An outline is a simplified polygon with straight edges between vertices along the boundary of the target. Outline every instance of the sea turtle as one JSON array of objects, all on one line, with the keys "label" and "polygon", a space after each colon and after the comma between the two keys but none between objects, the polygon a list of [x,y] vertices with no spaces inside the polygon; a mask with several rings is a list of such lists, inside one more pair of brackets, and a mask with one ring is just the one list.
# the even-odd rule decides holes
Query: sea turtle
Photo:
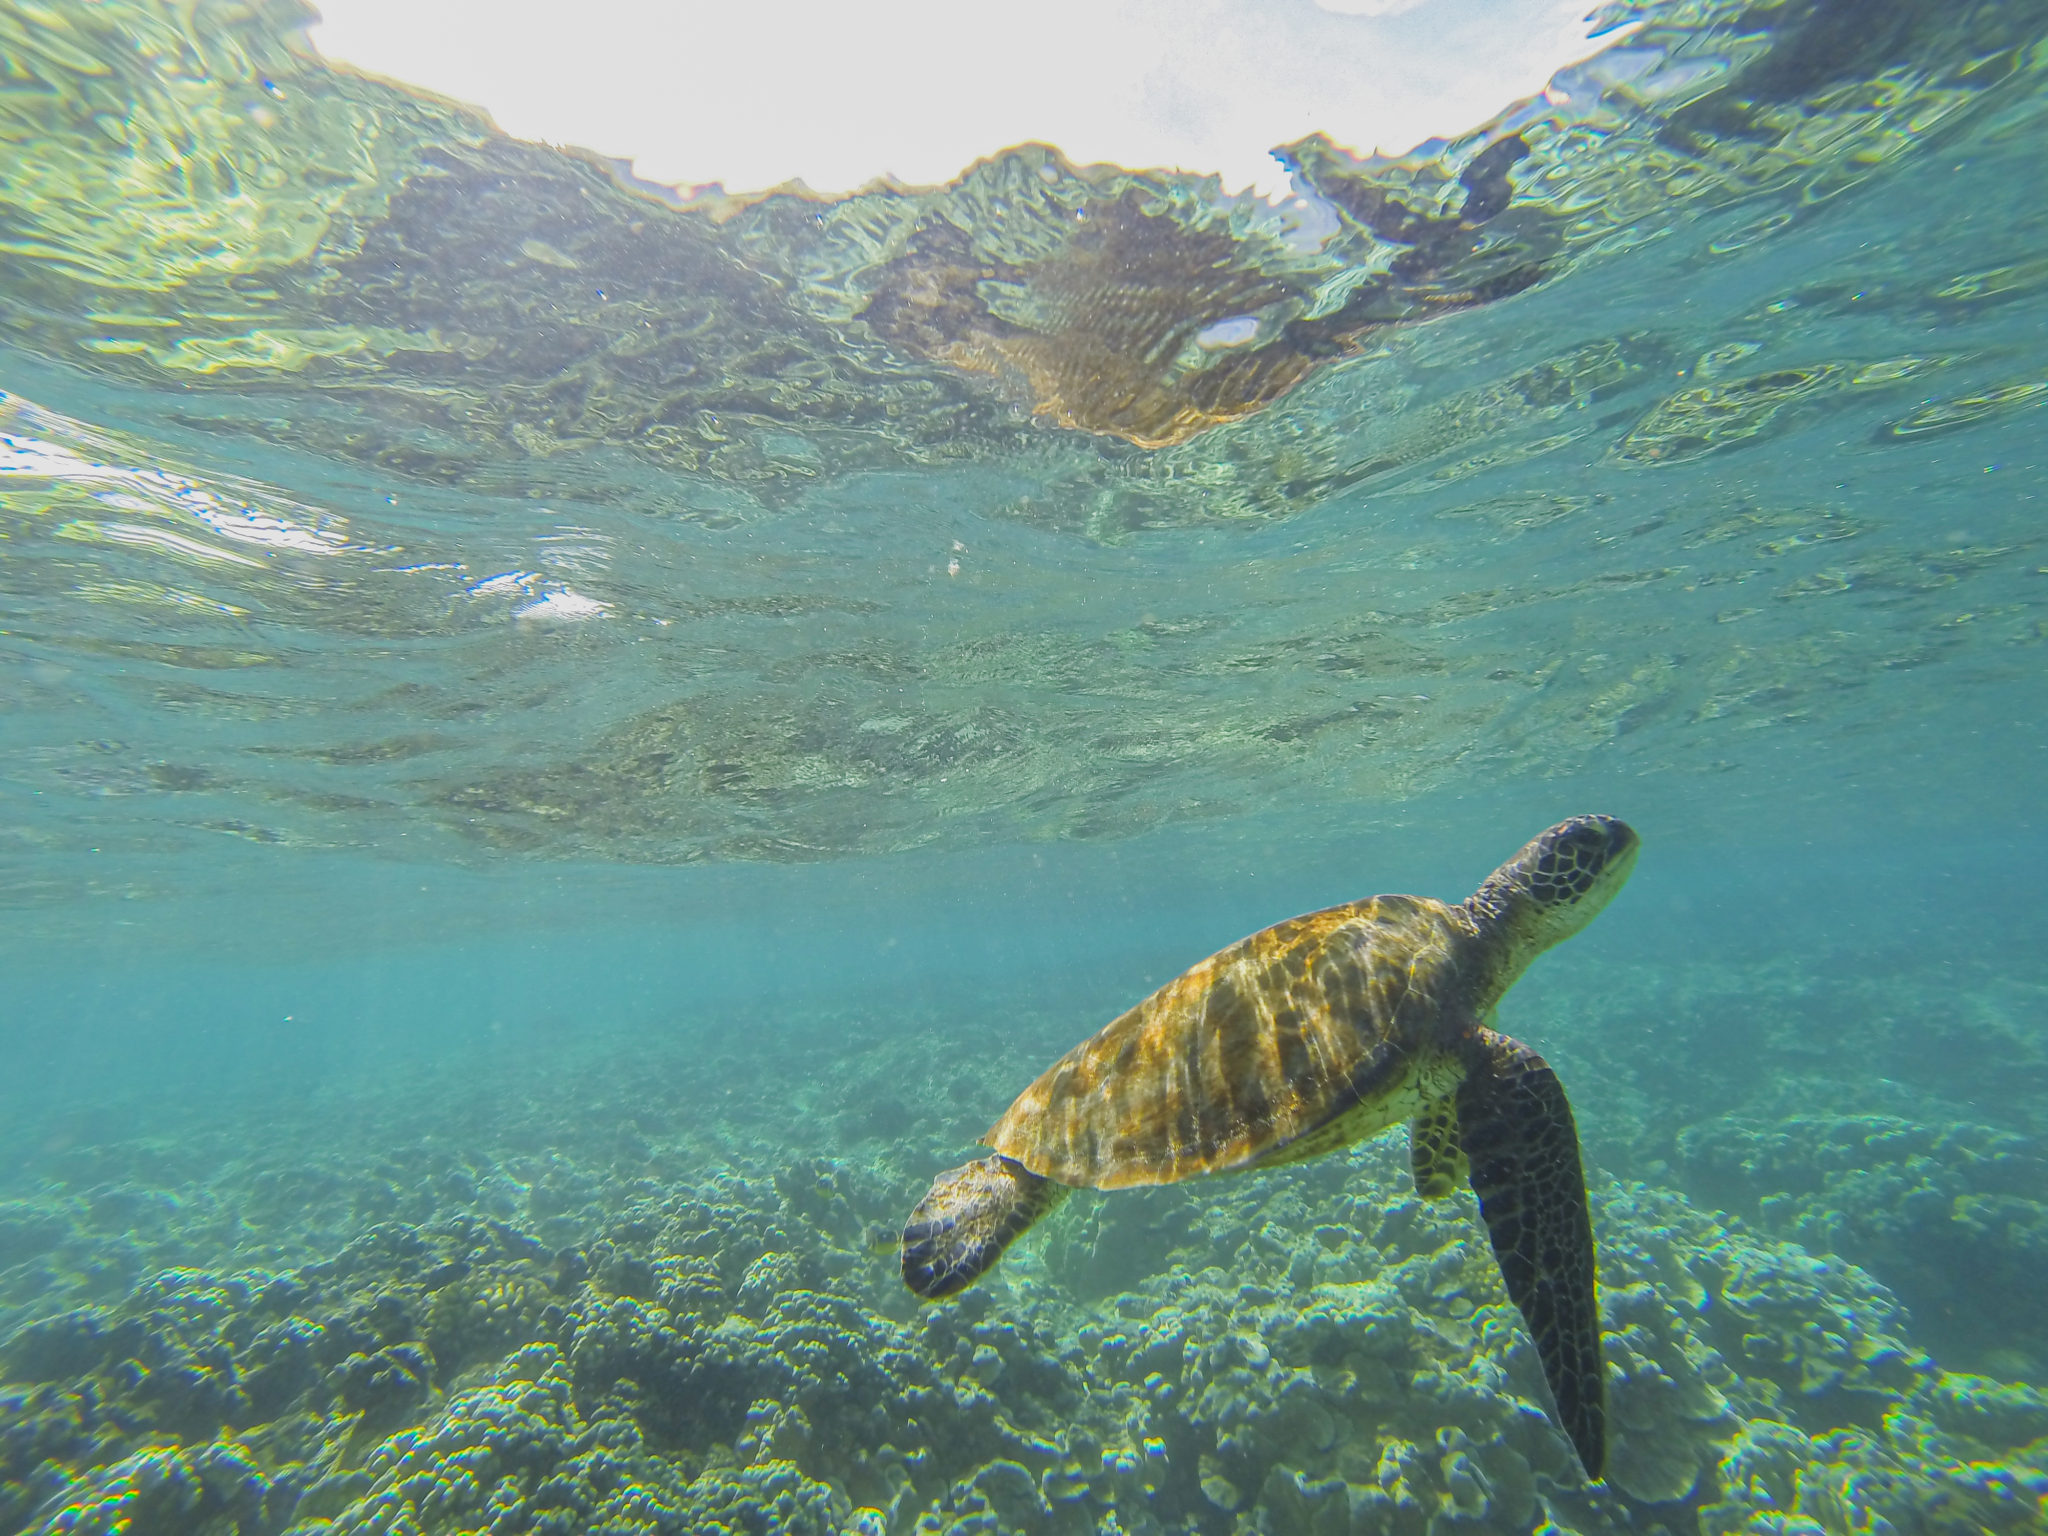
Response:
[{"label": "sea turtle", "polygon": [[957,1293],[990,1268],[1011,1242],[1076,1188],[1115,1189],[1306,1160],[1407,1121],[1417,1191],[1439,1199],[1469,1174],[1506,1287],[1533,1334],[1559,1419],[1590,1478],[1599,1479],[1604,1465],[1604,1395],[1592,1236],[1573,1115],[1560,1082],[1539,1054],[1489,1027],[1496,1003],[1538,954],[1583,928],[1626,882],[1640,846],[1636,833],[1614,817],[1586,814],[1543,831],[1459,905],[1406,895],[1380,895],[1275,924],[1202,961],[1059,1059],[1023,1092],[981,1140],[995,1154],[942,1174],[911,1213],[901,1235],[901,1273],[912,1292],[929,1300]]}]

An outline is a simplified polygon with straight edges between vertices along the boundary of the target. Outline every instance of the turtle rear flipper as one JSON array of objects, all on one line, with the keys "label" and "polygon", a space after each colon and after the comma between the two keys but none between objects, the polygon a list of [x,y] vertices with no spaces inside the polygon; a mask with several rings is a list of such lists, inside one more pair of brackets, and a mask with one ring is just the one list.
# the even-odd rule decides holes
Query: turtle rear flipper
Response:
[{"label": "turtle rear flipper", "polygon": [[1471,1178],[1507,1290],[1521,1312],[1537,1348],[1559,1419],[1590,1479],[1602,1477],[1605,1452],[1605,1400],[1593,1241],[1574,1119],[1561,1083],[1542,1057],[1516,1041],[1484,1028],[1478,1032],[1465,1079],[1456,1096],[1458,1124]]},{"label": "turtle rear flipper", "polygon": [[993,1265],[1010,1243],[1061,1201],[1068,1192],[1065,1186],[1031,1173],[1015,1160],[998,1155],[982,1159],[941,1174],[910,1214],[901,1237],[901,1267],[905,1284],[922,1299],[941,1299],[964,1289]]}]

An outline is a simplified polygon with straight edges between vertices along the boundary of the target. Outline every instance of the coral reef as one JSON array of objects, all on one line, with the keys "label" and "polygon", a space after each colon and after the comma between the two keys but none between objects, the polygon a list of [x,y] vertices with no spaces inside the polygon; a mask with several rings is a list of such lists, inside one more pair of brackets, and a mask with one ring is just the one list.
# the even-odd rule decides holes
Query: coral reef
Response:
[{"label": "coral reef", "polygon": [[[255,1165],[188,1154],[155,1189],[139,1177],[152,1143],[63,1154],[0,1212],[9,1314],[0,1349],[0,1531],[38,1536],[762,1532],[1075,1532],[1419,1536],[1969,1532],[2038,1530],[2048,1498],[2048,1400],[2030,1387],[1944,1371],[1919,1347],[1893,1294],[1857,1267],[1639,1183],[1598,1186],[1614,1446],[1607,1484],[1588,1487],[1545,1411],[1539,1364],[1498,1279],[1469,1198],[1418,1200],[1398,1136],[1293,1171],[1073,1203],[958,1302],[915,1310],[868,1235],[951,1149],[914,1125],[880,1151],[862,1124],[819,1117],[783,1145],[733,1134],[794,1093],[770,1072],[712,1123],[661,1109],[702,1058],[660,1066],[643,1049],[630,1084],[605,1060],[553,1073],[548,1100],[439,1084],[410,1106],[394,1093],[369,1116],[370,1155],[317,1116]],[[113,1221],[137,1221],[132,1283],[81,1266]],[[941,1060],[895,1078],[912,1121],[968,1068]]]},{"label": "coral reef", "polygon": [[1678,1137],[1678,1169],[1688,1186],[1733,1209],[1751,1212],[1761,1229],[1817,1252],[1837,1253],[1877,1274],[1907,1303],[1921,1335],[1946,1356],[1974,1358],[2029,1377],[2048,1371],[2048,1326],[2038,1302],[2039,1278],[2048,1262],[2048,1148],[2035,1138],[1975,1123],[1918,1123],[1887,1114],[1798,1115],[1764,1122],[1744,1116],[1723,1117],[1687,1129]]}]

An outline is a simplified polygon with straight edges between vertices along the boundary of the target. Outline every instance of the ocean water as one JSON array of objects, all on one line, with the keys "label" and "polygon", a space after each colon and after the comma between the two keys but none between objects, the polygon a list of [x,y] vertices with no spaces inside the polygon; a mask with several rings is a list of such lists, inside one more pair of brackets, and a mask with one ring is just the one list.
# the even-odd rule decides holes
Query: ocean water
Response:
[{"label": "ocean water", "polygon": [[[1609,50],[1473,132],[1392,161],[1291,145],[1299,197],[1268,206],[1193,176],[1073,164],[1044,145],[997,153],[947,187],[679,201],[594,156],[506,140],[470,110],[323,64],[286,0],[0,5],[0,1534],[1252,1532],[1408,1536],[2019,1536],[2048,1526],[2048,512],[2048,7],[2030,0],[1620,4]],[[911,1206],[1054,1057],[1207,954],[1280,918],[1385,891],[1459,900],[1542,827],[1586,810],[1623,816],[1644,840],[1632,882],[1587,931],[1535,962],[1497,1019],[1553,1063],[1575,1107],[1599,1253],[1610,1454],[1598,1484],[1575,1461],[1470,1194],[1418,1199],[1400,1129],[1299,1166],[1070,1199],[958,1300],[917,1303],[893,1247]]]}]

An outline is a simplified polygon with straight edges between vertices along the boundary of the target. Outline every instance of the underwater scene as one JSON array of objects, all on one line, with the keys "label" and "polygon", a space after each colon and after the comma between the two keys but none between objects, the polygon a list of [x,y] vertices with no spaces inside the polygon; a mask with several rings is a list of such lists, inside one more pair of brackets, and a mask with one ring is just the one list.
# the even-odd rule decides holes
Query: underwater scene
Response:
[{"label": "underwater scene", "polygon": [[1621,0],[1590,21],[1607,46],[1490,121],[1391,158],[1314,137],[1283,147],[1292,197],[1012,146],[939,185],[681,195],[598,155],[507,138],[479,111],[324,61],[299,0],[0,0],[0,1536],[675,1536],[679,1533],[1300,1536],[2012,1536],[2048,1531],[2048,14],[2043,0]]}]

